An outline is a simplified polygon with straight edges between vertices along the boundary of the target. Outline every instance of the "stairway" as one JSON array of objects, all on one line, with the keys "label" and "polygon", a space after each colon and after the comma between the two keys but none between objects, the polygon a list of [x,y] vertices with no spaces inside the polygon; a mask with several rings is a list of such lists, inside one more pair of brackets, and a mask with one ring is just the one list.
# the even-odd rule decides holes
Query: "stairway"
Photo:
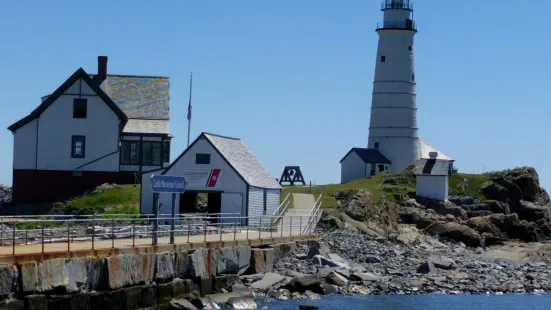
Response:
[{"label": "stairway", "polygon": [[282,223],[283,225],[282,232],[280,228],[280,232],[284,236],[297,235],[301,234],[301,224],[303,230],[306,226],[309,220],[310,211],[311,212],[315,202],[314,196],[312,194],[294,193],[292,195],[294,206],[295,207],[287,209],[285,213],[282,218]]}]

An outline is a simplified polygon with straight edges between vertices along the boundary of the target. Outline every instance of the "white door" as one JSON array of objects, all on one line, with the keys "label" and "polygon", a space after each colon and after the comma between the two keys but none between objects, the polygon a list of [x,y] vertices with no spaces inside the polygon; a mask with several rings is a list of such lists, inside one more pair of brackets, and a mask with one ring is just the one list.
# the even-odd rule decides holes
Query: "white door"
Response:
[{"label": "white door", "polygon": [[222,215],[224,225],[225,224],[233,224],[237,220],[238,224],[242,221],[236,217],[242,217],[242,207],[243,203],[242,194],[238,193],[222,193],[221,204],[221,213],[226,213]]}]

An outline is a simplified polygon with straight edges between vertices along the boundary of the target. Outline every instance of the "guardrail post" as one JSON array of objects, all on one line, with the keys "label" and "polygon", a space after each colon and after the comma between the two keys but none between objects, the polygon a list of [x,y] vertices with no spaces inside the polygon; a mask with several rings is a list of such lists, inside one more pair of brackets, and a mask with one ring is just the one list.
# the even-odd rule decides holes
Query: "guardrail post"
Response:
[{"label": "guardrail post", "polygon": [[233,239],[235,242],[236,238],[237,222],[237,218],[235,218],[234,221],[234,239]]},{"label": "guardrail post", "polygon": [[299,218],[300,222],[299,233],[299,235],[302,235],[302,214]]},{"label": "guardrail post", "polygon": [[204,242],[206,242],[207,238],[207,232],[206,228],[207,224],[207,220],[205,218],[204,221],[203,227],[204,231]]},{"label": "guardrail post", "polygon": [[132,222],[132,247],[135,247],[135,220],[133,217]]},{"label": "guardrail post", "polygon": [[67,244],[68,248],[67,251],[70,252],[70,219],[68,219],[67,224]]},{"label": "guardrail post", "polygon": [[173,193],[172,196],[172,216],[171,227],[170,240],[170,244],[174,244],[175,242],[175,230],[176,204],[176,193]]},{"label": "guardrail post", "polygon": [[190,240],[190,239],[191,223],[189,217],[187,220],[188,226],[187,241],[188,244]]},{"label": "guardrail post", "polygon": [[283,221],[284,223],[284,219],[283,215],[280,219],[281,223],[281,237],[283,237],[283,232],[284,228]]},{"label": "guardrail post", "polygon": [[259,239],[262,239],[261,235],[262,231],[262,217],[260,217],[259,226]]},{"label": "guardrail post", "polygon": [[25,243],[27,246],[28,242],[28,219],[26,219],[25,222]]},{"label": "guardrail post", "polygon": [[96,219],[96,214],[93,215],[92,236],[92,250],[94,250],[95,235]]},{"label": "guardrail post", "polygon": [[12,249],[12,254],[15,255],[15,240],[16,228],[16,224],[14,223],[12,234],[12,245],[13,251]]},{"label": "guardrail post", "polygon": [[115,220],[116,219],[112,218],[112,237],[111,235],[112,239],[112,248],[114,248],[115,234]]},{"label": "guardrail post", "polygon": [[152,238],[152,245],[157,245],[158,243],[158,232],[159,204],[159,193],[154,193],[153,203],[154,213],[153,227]]},{"label": "guardrail post", "polygon": [[44,254],[44,227],[42,222],[41,226],[42,242],[41,240],[42,248],[42,254]]},{"label": "guardrail post", "polygon": [[290,235],[289,236],[293,235],[292,234],[292,230],[293,226],[292,224],[293,220],[293,216],[291,216],[290,219]]}]

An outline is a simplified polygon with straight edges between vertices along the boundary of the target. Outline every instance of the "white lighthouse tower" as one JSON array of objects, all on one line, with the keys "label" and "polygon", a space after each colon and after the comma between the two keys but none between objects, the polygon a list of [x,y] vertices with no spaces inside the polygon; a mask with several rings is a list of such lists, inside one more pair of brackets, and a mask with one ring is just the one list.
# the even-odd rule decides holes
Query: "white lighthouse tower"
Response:
[{"label": "white lighthouse tower", "polygon": [[446,161],[453,167],[454,159],[419,139],[417,117],[416,92],[416,82],[414,60],[414,39],[417,29],[413,16],[413,0],[384,0],[381,7],[384,14],[383,21],[378,24],[377,31],[379,37],[373,87],[369,135],[367,148],[354,147],[340,160],[341,168],[341,183],[345,183],[355,180],[372,177],[382,172],[400,173],[406,168],[414,164],[421,165],[423,160],[437,161]]},{"label": "white lighthouse tower", "polygon": [[416,84],[414,60],[414,39],[417,29],[413,16],[413,1],[407,0],[384,0],[381,9],[384,14],[383,22],[379,23],[376,30],[379,36],[373,88],[368,147],[370,149],[376,149],[391,162],[390,172],[399,173],[405,168],[413,164],[421,155],[418,133],[416,95]]}]

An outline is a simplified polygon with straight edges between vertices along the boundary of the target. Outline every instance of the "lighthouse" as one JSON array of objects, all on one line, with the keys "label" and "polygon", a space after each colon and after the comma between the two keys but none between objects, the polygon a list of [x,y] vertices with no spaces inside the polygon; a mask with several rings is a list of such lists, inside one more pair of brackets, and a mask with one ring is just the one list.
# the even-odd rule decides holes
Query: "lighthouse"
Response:
[{"label": "lighthouse", "polygon": [[368,143],[368,148],[376,149],[391,162],[390,172],[398,173],[415,162],[421,156],[419,146],[416,97],[416,85],[414,59],[414,37],[417,31],[416,23],[413,19],[413,3],[409,0],[387,0],[382,3],[383,21],[378,24],[376,30],[379,36],[374,77]]},{"label": "lighthouse", "polygon": [[368,141],[367,148],[353,147],[341,160],[341,184],[354,180],[374,176],[381,172],[399,173],[421,159],[435,159],[447,161],[453,164],[453,159],[419,139],[417,113],[417,103],[414,46],[414,38],[417,32],[417,26],[413,16],[414,8],[412,0],[384,0],[381,5],[383,20],[377,24],[378,42],[372,96]]}]

